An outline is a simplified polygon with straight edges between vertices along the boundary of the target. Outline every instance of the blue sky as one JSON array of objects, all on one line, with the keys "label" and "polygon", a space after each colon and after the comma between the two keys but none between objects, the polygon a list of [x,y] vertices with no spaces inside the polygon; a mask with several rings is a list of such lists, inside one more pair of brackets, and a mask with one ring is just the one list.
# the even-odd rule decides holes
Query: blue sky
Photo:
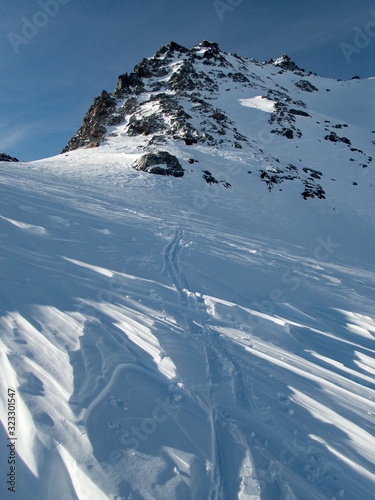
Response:
[{"label": "blue sky", "polygon": [[0,35],[0,150],[26,161],[58,154],[79,127],[86,112],[95,97],[104,89],[111,92],[115,87],[118,75],[130,70],[144,57],[151,56],[163,44],[173,40],[187,47],[191,47],[203,39],[216,41],[222,49],[264,61],[286,53],[301,67],[324,76],[347,79],[357,74],[363,78],[375,76],[374,62],[375,48],[375,0],[311,0],[152,0],[1,0]]}]

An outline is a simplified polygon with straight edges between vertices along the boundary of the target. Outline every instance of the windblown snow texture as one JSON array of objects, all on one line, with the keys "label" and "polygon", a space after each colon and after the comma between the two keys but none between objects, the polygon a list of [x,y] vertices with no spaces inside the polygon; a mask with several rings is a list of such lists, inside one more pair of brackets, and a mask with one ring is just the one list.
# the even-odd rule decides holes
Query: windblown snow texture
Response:
[{"label": "windblown snow texture", "polygon": [[[216,44],[204,42],[189,50],[171,42],[119,80],[118,90],[97,100],[62,155],[29,163],[0,163],[0,340],[1,498],[49,499],[335,499],[372,498],[375,485],[374,454],[374,372],[375,299],[374,228],[373,110],[370,105],[375,79],[342,82],[320,78],[297,67],[287,56],[263,64],[221,51]],[[8,492],[7,389],[16,390],[16,494]]]}]

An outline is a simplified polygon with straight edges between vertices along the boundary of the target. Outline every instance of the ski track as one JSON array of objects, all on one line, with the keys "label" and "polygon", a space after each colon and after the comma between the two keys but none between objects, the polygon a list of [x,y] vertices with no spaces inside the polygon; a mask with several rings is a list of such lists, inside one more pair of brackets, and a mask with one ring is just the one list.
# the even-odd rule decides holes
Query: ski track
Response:
[{"label": "ski track", "polygon": [[[258,407],[252,398],[249,405],[247,400],[248,392],[245,388],[239,368],[231,358],[227,350],[221,342],[219,336],[205,326],[209,317],[203,300],[198,301],[198,296],[190,288],[185,275],[181,267],[180,259],[183,247],[184,232],[177,227],[171,242],[167,246],[164,253],[164,267],[176,289],[184,316],[185,325],[195,342],[198,342],[203,351],[206,362],[206,372],[207,380],[202,382],[203,386],[208,386],[207,395],[190,393],[192,397],[199,402],[205,397],[205,407],[208,411],[208,415],[211,429],[211,476],[210,499],[215,500],[223,500],[227,498],[233,498],[238,493],[242,478],[238,477],[238,485],[226,485],[225,476],[238,476],[238,470],[231,470],[239,466],[238,457],[228,457],[225,453],[228,441],[241,443],[243,448],[241,455],[247,453],[251,457],[250,450],[245,439],[239,429],[225,417],[223,410],[215,401],[215,392],[223,383],[233,385],[233,401],[226,401],[227,409],[245,399],[245,409]],[[255,484],[252,489],[252,495],[256,494],[258,489],[256,477],[252,476],[251,479]],[[229,364],[230,368],[223,368]]]}]

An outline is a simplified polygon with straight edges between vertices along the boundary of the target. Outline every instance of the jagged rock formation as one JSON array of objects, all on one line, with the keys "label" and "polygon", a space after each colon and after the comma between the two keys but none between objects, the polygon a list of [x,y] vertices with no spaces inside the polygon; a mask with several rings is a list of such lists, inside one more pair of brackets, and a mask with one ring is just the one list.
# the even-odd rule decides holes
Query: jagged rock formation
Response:
[{"label": "jagged rock formation", "polygon": [[[190,49],[173,42],[164,45],[151,57],[142,59],[131,72],[120,75],[114,93],[102,92],[89,109],[78,132],[71,138],[63,152],[102,145],[118,145],[121,139],[126,145],[135,144],[140,157],[131,165],[136,169],[150,173],[180,177],[184,175],[183,161],[168,151],[170,147],[210,148],[210,152],[229,150],[238,152],[238,162],[252,168],[249,173],[257,173],[270,192],[287,181],[299,181],[303,198],[325,198],[325,191],[321,183],[323,174],[317,175],[313,156],[296,159],[294,155],[278,158],[278,148],[269,148],[268,143],[275,142],[274,137],[287,143],[281,149],[299,148],[298,140],[306,141],[303,130],[316,130],[312,135],[315,144],[329,142],[337,149],[347,147],[354,154],[350,161],[359,163],[364,169],[373,158],[361,148],[354,148],[349,138],[338,136],[335,129],[349,126],[344,123],[333,124],[329,120],[319,121],[320,115],[310,109],[308,104],[314,96],[332,89],[321,87],[321,79],[299,67],[285,53],[281,58],[264,63],[222,51],[216,43],[205,40]],[[241,106],[260,109],[267,118],[262,130],[241,118],[238,111]],[[209,184],[230,187],[230,183],[218,179],[202,164],[203,179]],[[267,144],[261,144],[261,132],[271,138]]]},{"label": "jagged rock formation", "polygon": [[4,153],[0,153],[0,161],[5,162],[17,162],[20,161],[16,158],[11,156]]},{"label": "jagged rock formation", "polygon": [[[103,142],[110,127],[126,122],[126,134],[130,136],[151,136],[154,141],[164,142],[167,137],[182,141],[187,145],[202,143],[212,146],[232,142],[234,147],[241,148],[241,143],[249,143],[249,139],[239,132],[234,121],[223,110],[216,107],[209,101],[219,92],[218,80],[222,83],[228,82],[247,87],[255,87],[249,77],[235,67],[228,59],[228,54],[221,51],[216,43],[205,41],[189,50],[174,42],[162,46],[153,57],[140,61],[130,74],[126,73],[119,76],[117,86],[113,94],[109,94],[104,90],[89,109],[80,129],[70,140],[62,152],[65,152]],[[246,59],[235,55],[231,55],[235,60],[246,72]],[[280,109],[283,107],[286,95],[280,92],[278,97]],[[197,61],[205,66],[206,71],[196,69]],[[275,113],[280,123],[280,111]],[[288,57],[289,67],[294,67]],[[199,127],[192,124],[199,121]],[[181,57],[179,62],[173,62]]]},{"label": "jagged rock formation", "polygon": [[104,90],[103,90],[102,94],[95,98],[94,102],[90,107],[84,119],[81,127],[77,133],[70,140],[62,152],[65,152],[83,147],[92,147],[92,145],[98,145],[98,141],[101,140],[106,132],[105,124],[113,123],[112,115],[116,108],[116,99]]},{"label": "jagged rock formation", "polygon": [[286,70],[304,72],[304,69],[299,68],[291,59],[288,55],[284,54],[283,53],[282,57],[274,61],[274,65]]},{"label": "jagged rock formation", "polygon": [[311,92],[318,91],[318,89],[308,81],[306,80],[301,79],[295,83],[295,86],[299,89],[307,92]]}]

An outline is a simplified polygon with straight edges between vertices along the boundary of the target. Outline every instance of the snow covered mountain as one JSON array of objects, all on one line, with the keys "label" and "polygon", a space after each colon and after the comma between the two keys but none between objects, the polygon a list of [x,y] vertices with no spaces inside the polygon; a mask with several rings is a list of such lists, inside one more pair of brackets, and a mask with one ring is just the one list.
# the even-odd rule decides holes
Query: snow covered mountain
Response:
[{"label": "snow covered mountain", "polygon": [[375,300],[374,229],[374,79],[342,81],[325,79],[297,67],[287,56],[263,63],[221,51],[215,43],[205,41],[189,50],[172,42],[119,78],[116,91],[96,97],[80,128],[59,156],[29,163],[0,163],[0,342],[1,498],[50,499],[329,499],[372,498],[375,485],[374,304]]},{"label": "snow covered mountain", "polygon": [[[224,158],[234,166],[253,168],[248,173],[261,179],[271,191],[286,181],[295,181],[304,197],[325,198],[325,189],[332,189],[332,165],[327,163],[327,157],[334,157],[340,168],[350,168],[355,186],[362,177],[362,170],[371,166],[375,140],[373,125],[374,111],[366,106],[365,102],[373,103],[374,79],[362,81],[355,78],[348,82],[328,80],[299,68],[285,55],[275,61],[261,63],[221,51],[216,43],[204,41],[189,50],[173,42],[160,48],[153,57],[142,60],[131,73],[120,75],[116,90],[110,95],[104,90],[90,108],[79,131],[71,138],[63,153],[82,147],[94,147],[104,143],[115,151],[128,149],[129,137],[140,139],[137,149],[148,154],[175,146],[197,146],[178,151],[181,165],[168,173],[180,176],[196,158],[187,158],[190,150],[202,152]],[[207,182],[218,182],[203,169],[208,162],[203,161],[202,168],[197,168]],[[137,168],[154,171],[146,161]],[[163,168],[156,173],[166,173]]]}]

